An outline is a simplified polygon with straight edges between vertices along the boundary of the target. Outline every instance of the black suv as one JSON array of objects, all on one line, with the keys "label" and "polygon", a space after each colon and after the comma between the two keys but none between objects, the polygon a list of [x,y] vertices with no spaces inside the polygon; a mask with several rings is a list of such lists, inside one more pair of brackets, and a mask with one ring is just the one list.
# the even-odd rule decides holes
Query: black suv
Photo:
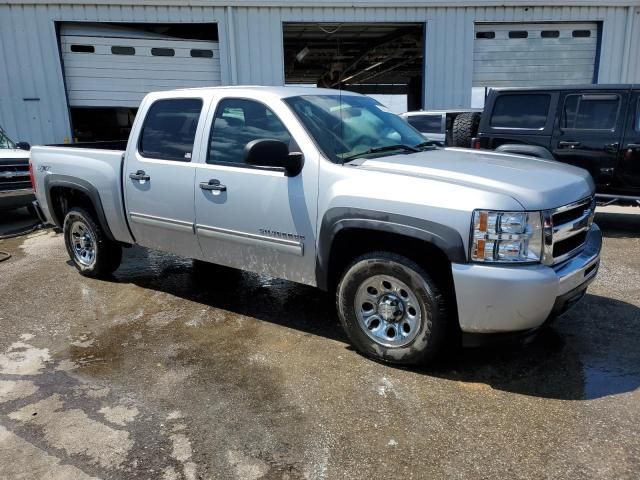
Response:
[{"label": "black suv", "polygon": [[623,200],[640,201],[640,85],[590,85],[581,87],[533,88],[520,89],[508,88],[490,90],[472,147],[529,155],[561,161],[587,169],[594,179],[600,200]]}]

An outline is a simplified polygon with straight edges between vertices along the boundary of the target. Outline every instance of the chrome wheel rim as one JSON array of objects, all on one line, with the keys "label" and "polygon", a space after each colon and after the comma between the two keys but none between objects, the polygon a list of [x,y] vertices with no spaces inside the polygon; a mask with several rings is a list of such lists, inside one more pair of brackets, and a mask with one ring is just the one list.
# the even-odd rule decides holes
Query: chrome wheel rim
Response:
[{"label": "chrome wheel rim", "polygon": [[422,313],[416,294],[403,282],[392,276],[384,275],[375,275],[362,282],[356,292],[354,306],[359,326],[367,336],[378,344],[389,347],[402,347],[412,342],[419,332],[422,326]]},{"label": "chrome wheel rim", "polygon": [[76,221],[71,225],[70,232],[70,240],[75,260],[83,266],[89,266],[95,261],[96,247],[93,235],[84,222]]}]

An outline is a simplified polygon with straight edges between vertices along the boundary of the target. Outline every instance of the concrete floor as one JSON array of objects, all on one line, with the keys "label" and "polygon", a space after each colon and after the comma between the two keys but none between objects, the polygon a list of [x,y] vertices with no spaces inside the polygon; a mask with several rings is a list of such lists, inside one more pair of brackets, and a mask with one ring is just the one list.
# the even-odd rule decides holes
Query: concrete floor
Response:
[{"label": "concrete floor", "polygon": [[[125,261],[110,282],[82,278],[68,261],[61,236],[48,231],[0,242],[0,248],[14,255],[0,265],[0,479],[56,479],[117,478],[182,479],[295,479],[478,478],[635,479],[640,477],[640,219],[640,209],[605,209],[597,218],[606,235],[600,275],[583,301],[531,344],[452,352],[429,368],[409,371],[369,361],[350,349],[336,319],[332,297],[307,287],[273,279],[218,269],[195,275],[190,261],[140,248],[126,250]],[[22,218],[3,214],[5,231]]]}]

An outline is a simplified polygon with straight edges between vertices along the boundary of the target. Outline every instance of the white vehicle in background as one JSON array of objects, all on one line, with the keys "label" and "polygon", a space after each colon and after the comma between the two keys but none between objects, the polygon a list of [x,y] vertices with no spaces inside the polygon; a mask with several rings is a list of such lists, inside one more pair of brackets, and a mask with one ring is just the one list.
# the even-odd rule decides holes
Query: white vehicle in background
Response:
[{"label": "white vehicle in background", "polygon": [[0,126],[0,210],[15,209],[15,208],[28,207],[33,213],[34,210],[31,204],[35,199],[29,176],[29,144],[22,142],[15,143],[8,136]]},{"label": "white vehicle in background", "polygon": [[442,110],[420,111],[414,111],[403,113],[400,116],[423,135],[427,140],[438,143],[442,146],[464,146],[455,141],[453,137],[454,123],[460,115],[459,122],[473,121],[480,110],[472,109],[459,109],[457,110]]}]

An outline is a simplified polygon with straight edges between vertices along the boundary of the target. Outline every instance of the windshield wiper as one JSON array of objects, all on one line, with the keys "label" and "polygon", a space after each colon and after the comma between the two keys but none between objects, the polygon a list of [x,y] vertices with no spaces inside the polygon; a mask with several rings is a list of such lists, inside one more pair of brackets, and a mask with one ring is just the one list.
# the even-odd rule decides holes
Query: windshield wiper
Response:
[{"label": "windshield wiper", "polygon": [[371,154],[389,151],[398,150],[402,150],[413,153],[421,151],[418,148],[403,144],[396,144],[392,145],[371,148],[365,151],[354,154],[343,158],[343,163],[354,159],[359,157],[364,156]]},{"label": "windshield wiper", "polygon": [[414,146],[414,148],[419,149],[423,149],[429,147],[440,147],[442,146],[442,142],[433,141],[429,140],[431,141],[426,141],[418,144]]}]

